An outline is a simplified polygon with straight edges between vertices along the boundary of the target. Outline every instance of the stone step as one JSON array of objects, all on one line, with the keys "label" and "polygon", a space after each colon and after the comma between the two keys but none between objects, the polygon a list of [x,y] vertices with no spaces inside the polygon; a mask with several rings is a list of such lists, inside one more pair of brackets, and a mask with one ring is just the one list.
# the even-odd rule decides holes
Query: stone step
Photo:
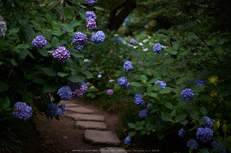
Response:
[{"label": "stone step", "polygon": [[114,146],[118,146],[120,145],[120,141],[117,136],[116,133],[115,133],[111,131],[107,131],[93,130],[85,130],[85,136],[84,134],[85,140],[86,141],[92,144],[104,144]]},{"label": "stone step", "polygon": [[127,152],[124,148],[112,147],[106,147],[104,148],[100,148],[100,153],[127,153]]},{"label": "stone step", "polygon": [[89,114],[94,112],[94,110],[88,109],[84,107],[67,107],[67,110],[70,111],[77,113],[85,114]]},{"label": "stone step", "polygon": [[77,121],[97,121],[104,122],[104,116],[100,115],[96,115],[82,114],[65,114],[64,116],[73,118],[74,119]]},{"label": "stone step", "polygon": [[66,107],[79,107],[79,105],[78,104],[70,103],[66,103],[66,105],[65,103]]},{"label": "stone step", "polygon": [[76,125],[75,126],[76,128],[87,129],[93,129],[102,130],[106,130],[106,124],[102,122],[87,121],[76,121]]},{"label": "stone step", "polygon": [[75,100],[66,100],[68,101],[61,100],[60,103],[65,103],[63,104],[72,103],[77,103],[79,101]]}]

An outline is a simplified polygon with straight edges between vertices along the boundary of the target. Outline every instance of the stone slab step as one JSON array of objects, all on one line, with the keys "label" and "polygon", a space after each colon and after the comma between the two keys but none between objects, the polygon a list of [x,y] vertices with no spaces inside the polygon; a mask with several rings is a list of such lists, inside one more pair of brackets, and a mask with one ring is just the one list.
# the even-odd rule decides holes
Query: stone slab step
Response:
[{"label": "stone slab step", "polygon": [[77,103],[79,101],[75,100],[66,100],[68,101],[61,100],[60,103],[65,103],[63,104],[72,103]]},{"label": "stone slab step", "polygon": [[73,118],[74,119],[77,121],[97,121],[104,122],[105,118],[104,120],[104,116],[100,115],[96,115],[84,114],[65,114],[64,116]]},{"label": "stone slab step", "polygon": [[66,107],[79,107],[79,105],[78,104],[70,103],[66,103],[66,105],[65,103]]},{"label": "stone slab step", "polygon": [[106,130],[106,124],[102,122],[87,121],[77,121],[75,126],[76,128],[87,129],[91,129],[102,130]]},{"label": "stone slab step", "polygon": [[95,112],[93,111],[95,110],[88,109],[84,107],[67,107],[67,110],[70,111],[77,113],[88,114]]},{"label": "stone slab step", "polygon": [[104,148],[100,148],[100,153],[127,153],[127,152],[124,148],[112,147],[106,147]]},{"label": "stone slab step", "polygon": [[85,140],[86,141],[92,144],[104,144],[114,146],[118,146],[120,145],[120,141],[117,136],[116,133],[115,133],[111,131],[107,131],[93,130],[85,130],[85,136],[84,134]]}]

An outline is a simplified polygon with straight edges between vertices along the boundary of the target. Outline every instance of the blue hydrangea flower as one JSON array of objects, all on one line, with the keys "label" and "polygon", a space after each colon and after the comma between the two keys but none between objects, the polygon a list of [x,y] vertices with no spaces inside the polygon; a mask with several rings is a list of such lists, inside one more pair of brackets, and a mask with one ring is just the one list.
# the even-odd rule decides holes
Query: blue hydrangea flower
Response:
[{"label": "blue hydrangea flower", "polygon": [[91,40],[95,43],[100,43],[104,41],[105,37],[105,35],[103,31],[97,31],[96,33],[92,35]]},{"label": "blue hydrangea flower", "polygon": [[47,107],[46,114],[47,112],[48,116],[53,117],[57,116],[59,107],[54,103],[50,103]]},{"label": "blue hydrangea flower", "polygon": [[57,93],[61,99],[66,100],[67,100],[71,99],[72,95],[72,91],[70,87],[68,86],[64,86],[60,88]]},{"label": "blue hydrangea flower", "polygon": [[73,48],[76,48],[74,49],[81,51],[83,49],[84,45],[79,45]]},{"label": "blue hydrangea flower", "polygon": [[122,86],[127,86],[128,81],[127,80],[125,77],[121,77],[120,79],[119,77],[118,84]]},{"label": "blue hydrangea flower", "polygon": [[144,105],[145,103],[142,98],[142,95],[140,94],[136,94],[134,98],[134,103],[135,103],[140,106]]},{"label": "blue hydrangea flower", "polygon": [[54,58],[55,59],[60,62],[64,63],[66,60],[70,58],[70,52],[65,48],[67,47],[62,46],[58,46],[58,47],[52,55]]},{"label": "blue hydrangea flower", "polygon": [[16,107],[17,111],[13,111],[12,114],[15,119],[21,119],[25,121],[29,119],[32,115],[32,107],[31,107],[24,102],[16,102],[14,106],[15,109]]},{"label": "blue hydrangea flower", "polygon": [[96,20],[97,18],[96,14],[92,11],[86,11],[85,16],[86,14],[86,20],[88,21],[90,19]]},{"label": "blue hydrangea flower", "polygon": [[218,146],[218,143],[214,141],[212,143],[211,141],[211,146],[214,148]]},{"label": "blue hydrangea flower", "polygon": [[132,44],[139,43],[134,39],[133,38],[128,41]]},{"label": "blue hydrangea flower", "polygon": [[221,145],[214,141],[212,143],[211,141],[211,146],[214,148],[218,148],[221,149],[217,152],[219,153],[226,153],[226,151]]},{"label": "blue hydrangea flower", "polygon": [[160,91],[168,86],[166,84],[164,81],[157,80],[155,83],[155,84],[160,83],[161,84],[161,88]]},{"label": "blue hydrangea flower", "polygon": [[192,150],[195,149],[195,151],[198,147],[198,142],[194,139],[190,139],[187,143],[187,147]]},{"label": "blue hydrangea flower", "polygon": [[162,45],[159,43],[158,43],[154,45],[153,48],[153,49],[156,54],[160,54],[162,50]]},{"label": "blue hydrangea flower", "polygon": [[57,116],[58,115],[62,115],[63,112],[62,112],[61,108],[58,108]]},{"label": "blue hydrangea flower", "polygon": [[193,98],[194,94],[192,90],[189,88],[186,89],[181,92],[181,94],[182,98],[188,101],[188,100]]},{"label": "blue hydrangea flower", "polygon": [[214,123],[213,125],[213,122],[211,122],[210,118],[206,116],[202,117],[205,118],[207,122],[205,125],[201,125],[201,127],[205,128],[209,128],[213,127]]},{"label": "blue hydrangea flower", "polygon": [[87,42],[87,35],[83,33],[79,32],[77,32],[74,34],[73,41],[73,42],[79,45],[85,45]]},{"label": "blue hydrangea flower", "polygon": [[83,96],[84,92],[85,89],[84,84],[80,83],[82,82],[78,83],[71,83],[73,82],[69,83],[69,85],[72,91],[72,96],[76,98],[81,98]]},{"label": "blue hydrangea flower", "polygon": [[67,33],[67,32],[62,26],[62,31],[63,33]]},{"label": "blue hydrangea flower", "polygon": [[124,139],[124,144],[126,145],[130,145],[131,139],[129,136]]},{"label": "blue hydrangea flower", "polygon": [[96,4],[98,0],[86,0],[85,2],[89,5],[95,5]]},{"label": "blue hydrangea flower", "polygon": [[122,41],[122,39],[123,38],[119,37],[115,40],[118,41]]},{"label": "blue hydrangea flower", "polygon": [[125,71],[129,71],[129,70],[133,69],[132,63],[130,61],[126,61],[123,66],[123,67]]},{"label": "blue hydrangea flower", "polygon": [[33,38],[32,45],[33,45],[38,49],[40,50],[46,46],[47,42],[47,40],[45,39],[46,38],[41,35],[40,35],[38,36],[34,39]]},{"label": "blue hydrangea flower", "polygon": [[207,81],[208,80],[196,80],[195,86],[196,85],[205,85]]},{"label": "blue hydrangea flower", "polygon": [[93,29],[97,28],[97,27],[96,23],[94,19],[91,19],[87,20],[87,27],[89,30],[93,30]]},{"label": "blue hydrangea flower", "polygon": [[60,115],[64,115],[66,110],[67,110],[67,108],[65,104],[61,104],[60,107],[61,111],[62,109],[62,114]]},{"label": "blue hydrangea flower", "polygon": [[150,107],[152,107],[152,105],[153,104],[149,103],[147,104],[147,108]]},{"label": "blue hydrangea flower", "polygon": [[185,135],[185,131],[182,127],[179,131],[178,135],[182,137],[186,136]]},{"label": "blue hydrangea flower", "polygon": [[209,128],[198,128],[197,132],[196,133],[197,139],[205,143],[210,140],[211,140],[213,135],[213,131]]},{"label": "blue hydrangea flower", "polygon": [[86,93],[88,88],[87,84],[85,82],[81,82],[84,86],[84,93]]},{"label": "blue hydrangea flower", "polygon": [[148,110],[146,109],[144,109],[140,111],[139,114],[140,118],[146,118],[148,115]]}]

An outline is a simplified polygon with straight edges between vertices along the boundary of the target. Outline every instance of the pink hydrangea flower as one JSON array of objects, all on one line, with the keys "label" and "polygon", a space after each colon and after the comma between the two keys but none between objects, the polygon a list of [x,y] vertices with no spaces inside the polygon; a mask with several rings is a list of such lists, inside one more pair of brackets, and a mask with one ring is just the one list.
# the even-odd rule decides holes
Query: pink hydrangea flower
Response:
[{"label": "pink hydrangea flower", "polygon": [[140,65],[143,66],[143,62],[141,61],[137,63]]},{"label": "pink hydrangea flower", "polygon": [[113,94],[114,91],[112,89],[108,89],[107,92],[108,96],[109,95]]}]

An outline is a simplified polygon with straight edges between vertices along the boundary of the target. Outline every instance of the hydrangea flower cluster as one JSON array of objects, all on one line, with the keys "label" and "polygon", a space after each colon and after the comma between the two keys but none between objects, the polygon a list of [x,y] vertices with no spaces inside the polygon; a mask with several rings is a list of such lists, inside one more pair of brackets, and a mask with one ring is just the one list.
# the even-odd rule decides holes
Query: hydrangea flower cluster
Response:
[{"label": "hydrangea flower cluster", "polygon": [[89,30],[93,30],[93,29],[97,28],[97,27],[96,23],[94,19],[91,19],[87,20],[87,27]]},{"label": "hydrangea flower cluster", "polygon": [[87,42],[87,35],[83,33],[79,32],[77,32],[74,34],[73,41],[73,42],[79,45],[85,45]]},{"label": "hydrangea flower cluster", "polygon": [[156,54],[160,54],[162,50],[162,45],[159,43],[158,43],[154,45],[153,48],[153,49]]},{"label": "hydrangea flower cluster", "polygon": [[17,119],[21,119],[25,121],[29,119],[32,115],[32,108],[29,106],[24,102],[16,102],[14,106],[15,109],[16,107],[17,111],[13,111],[12,113],[13,117]]},{"label": "hydrangea flower cluster", "polygon": [[179,131],[178,135],[181,137],[184,137],[185,135],[185,131],[182,127]]},{"label": "hydrangea flower cluster", "polygon": [[205,143],[210,140],[211,140],[213,135],[213,131],[209,128],[198,128],[197,132],[196,133],[197,139]]},{"label": "hydrangea flower cluster", "polygon": [[153,104],[149,103],[147,104],[147,108],[150,107],[152,107],[152,105]]},{"label": "hydrangea flower cluster", "polygon": [[168,86],[166,84],[164,81],[157,80],[155,83],[155,84],[160,83],[161,85],[161,89],[158,91],[160,91]]},{"label": "hydrangea flower cluster", "polygon": [[142,95],[140,94],[136,94],[134,98],[134,103],[135,103],[140,106],[144,105],[145,103],[142,98]]},{"label": "hydrangea flower cluster", "polygon": [[83,95],[85,91],[85,87],[83,83],[71,83],[73,82],[69,83],[69,85],[72,91],[72,96],[76,98],[81,98]]},{"label": "hydrangea flower cluster", "polygon": [[100,43],[104,41],[105,37],[105,35],[103,31],[97,31],[96,33],[92,35],[91,40],[95,43]]},{"label": "hydrangea flower cluster", "polygon": [[59,107],[54,103],[50,103],[47,107],[46,114],[47,112],[48,116],[53,117],[57,116],[58,114]]},{"label": "hydrangea flower cluster", "polygon": [[70,52],[65,48],[67,47],[62,46],[58,46],[58,47],[52,55],[53,55],[54,59],[55,59],[60,62],[64,63],[66,60],[70,58]]},{"label": "hydrangea flower cluster", "polygon": [[86,93],[88,88],[87,84],[85,82],[81,82],[84,86],[84,93]]},{"label": "hydrangea flower cluster", "polygon": [[205,85],[207,81],[208,80],[196,80],[195,86],[196,85]]},{"label": "hydrangea flower cluster", "polygon": [[128,71],[132,69],[133,69],[132,63],[130,61],[126,61],[123,66],[124,70],[124,71]]},{"label": "hydrangea flower cluster", "polygon": [[120,79],[119,77],[118,83],[119,85],[124,86],[126,87],[128,83],[127,79],[125,77],[121,77]]},{"label": "hydrangea flower cluster", "polygon": [[181,94],[182,98],[188,101],[188,100],[193,98],[194,94],[192,90],[189,88],[186,89],[181,92]]},{"label": "hydrangea flower cluster", "polygon": [[67,32],[62,26],[62,31],[63,33],[67,33]]},{"label": "hydrangea flower cluster", "polygon": [[70,87],[68,86],[64,86],[60,88],[57,93],[61,99],[65,100],[69,100],[72,96],[72,91]]},{"label": "hydrangea flower cluster", "polygon": [[146,109],[144,109],[140,111],[139,114],[140,118],[146,118],[148,115],[148,110]]},{"label": "hydrangea flower cluster", "polygon": [[122,39],[123,38],[119,37],[115,40],[118,41],[122,41]]},{"label": "hydrangea flower cluster", "polygon": [[88,21],[90,19],[96,20],[97,18],[96,14],[92,11],[86,11],[85,16],[86,14],[86,20]]},{"label": "hydrangea flower cluster", "polygon": [[108,89],[107,92],[108,95],[110,95],[114,93],[115,92],[111,89]]},{"label": "hydrangea flower cluster", "polygon": [[79,45],[73,48],[76,48],[74,49],[81,51],[83,49],[84,45]]},{"label": "hydrangea flower cluster", "polygon": [[192,150],[195,149],[195,151],[198,147],[198,142],[194,139],[190,139],[187,143],[187,147]]},{"label": "hydrangea flower cluster", "polygon": [[89,5],[95,5],[96,4],[98,0],[86,0],[85,2]]},{"label": "hydrangea flower cluster", "polygon": [[214,141],[212,143],[211,141],[211,146],[214,148],[218,148],[221,149],[217,152],[220,153],[226,153],[226,150],[224,148],[223,149],[221,145]]},{"label": "hydrangea flower cluster", "polygon": [[133,38],[129,40],[129,43],[132,44],[139,43],[134,39]]},{"label": "hydrangea flower cluster", "polygon": [[46,38],[41,35],[40,35],[38,36],[37,37],[33,39],[32,44],[33,45],[38,49],[40,50],[46,46],[47,42],[47,40],[45,39]]},{"label": "hydrangea flower cluster", "polygon": [[60,107],[61,111],[62,109],[62,114],[60,115],[64,115],[66,110],[67,110],[67,108],[65,104],[61,104]]},{"label": "hydrangea flower cluster", "polygon": [[205,125],[201,125],[201,127],[205,128],[209,128],[213,127],[214,123],[213,125],[213,122],[211,122],[210,118],[206,116],[202,117],[205,118],[207,122]]},{"label": "hydrangea flower cluster", "polygon": [[[4,21],[0,21],[0,36],[5,36],[6,28],[7,30],[6,23]],[[0,14],[0,20],[4,20],[3,19]]]},{"label": "hydrangea flower cluster", "polygon": [[124,144],[126,145],[130,145],[131,139],[129,136],[124,139]]},{"label": "hydrangea flower cluster", "polygon": [[62,112],[61,108],[58,108],[57,116],[58,115],[62,115],[63,112]]}]

